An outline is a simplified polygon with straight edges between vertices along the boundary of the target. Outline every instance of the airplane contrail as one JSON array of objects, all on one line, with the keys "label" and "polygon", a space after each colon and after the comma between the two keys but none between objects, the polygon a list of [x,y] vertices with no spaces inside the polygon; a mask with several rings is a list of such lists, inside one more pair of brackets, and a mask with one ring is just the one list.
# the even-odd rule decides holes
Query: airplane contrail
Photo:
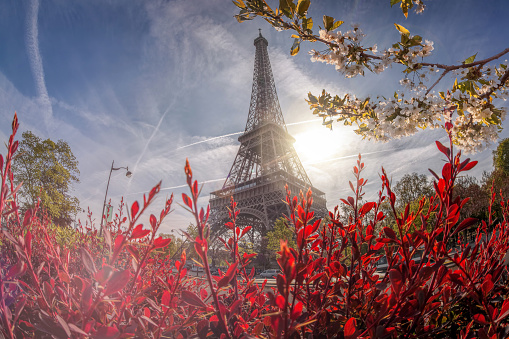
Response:
[{"label": "airplane contrail", "polygon": [[129,190],[132,180],[135,175],[137,167],[138,166],[146,151],[147,150],[150,143],[158,131],[165,117],[172,107],[175,104],[177,95],[175,95],[165,111],[159,120],[154,130],[149,138],[146,143],[132,170],[133,175],[129,178],[125,192]]},{"label": "airplane contrail", "polygon": [[302,124],[307,123],[316,122],[320,122],[320,119],[316,118],[318,119],[307,120],[298,122],[290,123],[286,124],[286,126],[290,126]]},{"label": "airplane contrail", "polygon": [[38,22],[39,0],[32,0],[29,5],[26,20],[26,47],[32,75],[34,79],[37,98],[43,108],[44,120],[46,127],[49,125],[49,119],[53,116],[52,107],[46,86],[42,59],[39,48],[38,37]]},{"label": "airplane contrail", "polygon": [[[344,156],[330,159],[329,159],[312,162],[307,162],[303,164],[306,165],[311,165],[316,164],[333,161],[338,160],[346,159],[349,158],[356,157],[359,155],[357,154],[353,155]],[[371,152],[361,153],[361,155],[367,155],[379,153],[383,152],[387,152],[397,150],[399,149],[389,149],[387,150],[383,150]]]},{"label": "airplane contrail", "polygon": [[[189,147],[199,144],[204,143],[218,139],[241,134],[245,132],[244,131],[240,131],[240,132],[231,133],[206,139],[176,148],[175,150],[178,150]],[[314,122],[319,122],[319,119],[312,119],[314,120],[309,120],[297,122],[286,124],[286,126],[290,126]]]},{"label": "airplane contrail", "polygon": [[[206,181],[199,182],[199,185],[207,184],[209,183],[221,181],[223,181],[227,178],[219,178],[221,179],[204,180]],[[187,187],[189,186],[186,184],[183,185],[181,185],[170,187],[161,188],[160,191],[167,190],[169,190]],[[143,192],[138,192],[126,194],[123,196],[126,196],[138,194],[143,194],[148,192],[144,191],[141,191]]]},{"label": "airplane contrail", "polygon": [[243,131],[239,132],[238,132],[227,134],[220,136],[214,137],[204,140],[196,142],[186,145],[176,148],[176,150],[178,150],[189,147],[199,144],[208,142],[214,140],[230,136],[237,135],[244,133]]}]

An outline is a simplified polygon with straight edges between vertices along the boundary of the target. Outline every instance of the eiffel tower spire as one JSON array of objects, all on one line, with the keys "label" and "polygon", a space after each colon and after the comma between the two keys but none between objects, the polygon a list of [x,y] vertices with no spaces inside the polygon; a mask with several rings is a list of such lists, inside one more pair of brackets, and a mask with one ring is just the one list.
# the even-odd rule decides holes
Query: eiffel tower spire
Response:
[{"label": "eiffel tower spire", "polygon": [[286,129],[283,116],[278,99],[274,80],[272,72],[267,48],[268,44],[267,40],[262,36],[260,28],[259,36],[253,41],[256,48],[253,82],[251,99],[248,118],[245,130],[247,132],[252,130],[258,126],[268,122],[272,122]]},{"label": "eiffel tower spire", "polygon": [[310,187],[313,193],[314,207],[317,216],[321,217],[327,214],[325,197],[324,193],[313,187],[293,146],[295,140],[287,131],[279,103],[267,49],[268,41],[260,34],[254,41],[256,49],[253,82],[251,99],[245,131],[238,139],[241,144],[228,176],[220,190],[211,193],[210,202],[213,230],[218,230],[228,216],[227,206],[232,195],[240,210],[238,224],[252,225],[261,235],[271,228],[276,219],[289,212],[288,207],[284,202],[286,193],[285,184],[289,187],[293,194],[298,194],[300,190],[306,192]]}]

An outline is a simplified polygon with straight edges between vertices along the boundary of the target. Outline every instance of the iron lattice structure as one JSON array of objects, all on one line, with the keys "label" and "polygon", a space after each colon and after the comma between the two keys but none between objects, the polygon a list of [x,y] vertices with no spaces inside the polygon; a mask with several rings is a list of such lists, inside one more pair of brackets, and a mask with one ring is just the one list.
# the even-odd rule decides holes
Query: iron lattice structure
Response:
[{"label": "iron lattice structure", "polygon": [[284,214],[288,215],[289,209],[285,202],[286,196],[286,184],[293,194],[298,194],[301,190],[305,193],[311,187],[313,194],[313,208],[317,217],[328,215],[324,193],[313,187],[293,146],[295,140],[287,131],[283,116],[278,99],[274,80],[267,50],[268,42],[261,34],[253,41],[256,48],[252,92],[249,113],[244,133],[239,137],[240,147],[227,178],[224,183],[222,189],[212,192],[210,198],[212,232],[218,235],[226,229],[223,225],[228,219],[228,207],[232,195],[240,211],[236,225],[243,226],[251,225],[261,235],[265,235],[268,230],[272,229],[274,222]]}]

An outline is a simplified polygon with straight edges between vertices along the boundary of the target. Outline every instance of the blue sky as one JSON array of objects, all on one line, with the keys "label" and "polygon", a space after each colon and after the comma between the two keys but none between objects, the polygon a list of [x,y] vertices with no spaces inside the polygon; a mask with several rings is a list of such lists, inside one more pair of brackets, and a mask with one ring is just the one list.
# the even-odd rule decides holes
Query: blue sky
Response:
[{"label": "blue sky", "polygon": [[[128,166],[135,174],[128,180],[120,170],[112,175],[109,196],[115,206],[123,195],[128,203],[140,198],[159,180],[163,181],[162,197],[174,191],[179,199],[185,179],[183,169],[187,156],[198,180],[205,181],[201,203],[206,206],[209,192],[221,187],[238,149],[237,135],[215,138],[243,131],[246,122],[250,99],[254,58],[253,41],[260,27],[269,44],[269,52],[279,98],[289,131],[297,139],[296,148],[313,185],[326,192],[330,209],[348,194],[348,184],[357,153],[362,153],[367,167],[365,175],[369,180],[367,197],[373,196],[379,186],[378,172],[383,165],[395,181],[411,171],[428,174],[427,168],[440,169],[442,161],[432,141],[445,138],[442,131],[422,132],[412,137],[383,144],[361,140],[351,129],[336,125],[330,133],[313,117],[304,100],[309,91],[317,94],[324,88],[339,95],[348,92],[358,95],[390,95],[397,86],[402,71],[397,66],[380,76],[370,74],[354,79],[344,79],[329,66],[310,62],[307,51],[317,46],[305,43],[296,57],[289,56],[292,41],[288,32],[277,32],[260,19],[240,24],[233,18],[237,8],[228,0],[128,1],[78,0],[74,1],[56,0],[2,0],[0,6],[0,139],[6,141],[14,111],[18,113],[22,131],[29,130],[42,137],[67,141],[80,162],[81,182],[74,191],[84,209],[90,206],[97,219],[100,213],[111,161],[120,166]],[[365,44],[377,43],[380,50],[400,38],[392,23],[402,24],[413,33],[433,41],[435,49],[430,61],[457,63],[476,53],[478,59],[490,56],[508,47],[509,27],[506,22],[509,6],[508,1],[429,1],[427,10],[421,15],[412,14],[406,20],[397,8],[390,9],[389,0],[315,1],[309,10],[317,23],[324,13],[345,21],[344,28],[358,22],[366,35]],[[185,228],[191,219],[183,209],[177,206],[162,230]],[[480,177],[483,170],[490,170],[492,148],[471,157],[481,162],[471,174]],[[160,198],[154,205],[153,213],[163,206]],[[314,148],[312,152],[304,144],[313,142]],[[506,128],[501,137],[509,136]]]}]

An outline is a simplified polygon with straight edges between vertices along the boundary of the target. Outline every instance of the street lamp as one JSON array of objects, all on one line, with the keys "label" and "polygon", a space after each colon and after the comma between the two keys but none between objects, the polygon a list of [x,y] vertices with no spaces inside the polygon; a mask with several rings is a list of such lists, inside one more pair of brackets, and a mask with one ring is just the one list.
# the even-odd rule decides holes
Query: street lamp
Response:
[{"label": "street lamp", "polygon": [[108,180],[107,185],[104,201],[103,206],[101,217],[101,223],[100,232],[100,236],[102,236],[103,227],[104,219],[104,214],[107,197],[112,171],[116,170],[125,169],[126,171],[126,177],[130,178],[132,175],[132,171],[131,173],[128,169],[128,167],[122,167],[114,168],[114,161],[113,159],[110,171]]}]

